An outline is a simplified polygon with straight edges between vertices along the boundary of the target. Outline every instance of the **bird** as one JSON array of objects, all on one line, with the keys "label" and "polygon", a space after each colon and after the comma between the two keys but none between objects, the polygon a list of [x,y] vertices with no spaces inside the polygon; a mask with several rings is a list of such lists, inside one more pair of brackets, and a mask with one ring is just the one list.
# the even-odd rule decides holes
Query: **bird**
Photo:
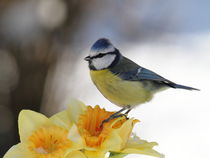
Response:
[{"label": "bird", "polygon": [[[133,108],[137,106],[150,101],[156,93],[165,90],[169,88],[173,88],[189,90],[199,90],[199,89],[183,85],[177,84],[163,77],[156,73],[137,64],[131,60],[121,54],[119,50],[111,43],[109,39],[104,38],[100,38],[93,44],[90,50],[89,54],[85,59],[88,63],[91,78],[93,82],[97,88],[102,94],[106,98],[111,102],[118,106],[122,108],[113,114],[102,122],[102,125],[107,122],[111,120],[128,114]],[[122,113],[123,111],[127,111],[123,114]]]}]

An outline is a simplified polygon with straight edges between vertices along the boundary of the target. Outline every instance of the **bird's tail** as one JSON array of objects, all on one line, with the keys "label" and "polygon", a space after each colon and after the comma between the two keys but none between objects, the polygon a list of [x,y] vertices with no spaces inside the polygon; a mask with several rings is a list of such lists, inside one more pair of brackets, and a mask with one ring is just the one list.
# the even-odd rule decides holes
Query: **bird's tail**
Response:
[{"label": "bird's tail", "polygon": [[173,88],[177,88],[189,90],[195,90],[200,91],[200,89],[195,88],[187,86],[181,85],[174,83],[169,83],[168,85]]}]

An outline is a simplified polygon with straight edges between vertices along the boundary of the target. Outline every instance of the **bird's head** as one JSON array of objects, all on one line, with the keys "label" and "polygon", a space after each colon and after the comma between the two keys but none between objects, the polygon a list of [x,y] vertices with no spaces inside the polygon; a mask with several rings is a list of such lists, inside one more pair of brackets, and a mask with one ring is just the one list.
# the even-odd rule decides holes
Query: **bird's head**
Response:
[{"label": "bird's head", "polygon": [[108,68],[118,61],[119,59],[120,54],[118,50],[118,49],[115,48],[109,40],[105,38],[100,38],[102,39],[97,40],[93,45],[90,50],[89,56],[88,56],[84,59],[89,62],[89,68],[95,70],[100,70]]}]

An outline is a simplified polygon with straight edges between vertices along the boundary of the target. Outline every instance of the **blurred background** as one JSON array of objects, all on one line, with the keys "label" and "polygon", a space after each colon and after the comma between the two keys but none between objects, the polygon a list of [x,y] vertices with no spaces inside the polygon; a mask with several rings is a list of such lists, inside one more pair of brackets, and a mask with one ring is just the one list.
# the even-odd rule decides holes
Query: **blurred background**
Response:
[{"label": "blurred background", "polygon": [[[119,108],[108,101],[101,95],[91,81],[87,64],[83,59],[87,55],[92,44],[99,38],[104,37],[109,38],[116,47],[126,56],[143,66],[150,69],[175,82],[199,88],[200,92],[171,89],[156,95],[152,101],[133,110],[129,115],[140,119],[141,123],[137,125],[134,130],[138,136],[149,141],[156,141],[160,144],[156,149],[171,158],[193,158],[210,156],[210,117],[209,113],[210,109],[209,97],[210,65],[210,1],[206,0],[167,0],[91,0],[87,1],[83,0],[0,0],[0,158],[13,145],[19,142],[17,127],[17,117],[20,109],[30,109],[41,112],[49,116],[65,108],[71,98],[77,98],[89,105],[100,105],[108,110],[119,110]],[[128,158],[137,157],[137,155],[129,155]]]}]

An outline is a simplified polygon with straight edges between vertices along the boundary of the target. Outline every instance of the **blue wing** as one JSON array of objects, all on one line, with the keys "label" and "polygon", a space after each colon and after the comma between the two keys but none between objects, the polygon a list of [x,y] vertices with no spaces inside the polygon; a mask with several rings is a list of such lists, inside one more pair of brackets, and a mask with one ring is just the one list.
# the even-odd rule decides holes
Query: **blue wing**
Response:
[{"label": "blue wing", "polygon": [[162,81],[169,81],[167,80],[161,76],[152,71],[149,70],[138,65],[132,61],[127,58],[123,57],[121,61],[113,68],[110,70],[115,74],[116,74],[122,78],[122,79],[127,80],[137,81],[144,80]]},{"label": "blue wing", "polygon": [[198,89],[182,85],[177,84],[163,77],[152,71],[142,67],[138,65],[132,61],[124,57],[121,62],[112,69],[111,70],[112,72],[120,77],[125,80],[134,81],[151,81],[157,85],[157,84],[160,86],[166,86],[174,88],[180,88],[190,90],[198,90]]},{"label": "blue wing", "polygon": [[138,81],[145,80],[162,81],[169,81],[167,80],[161,76],[149,70],[142,67],[139,67],[134,70],[126,72],[121,72],[117,74],[123,79],[126,80]]},{"label": "blue wing", "polygon": [[139,68],[138,70],[137,68],[136,79],[139,80],[146,80],[161,81],[168,81],[168,80],[157,74],[156,73],[145,68]]}]

